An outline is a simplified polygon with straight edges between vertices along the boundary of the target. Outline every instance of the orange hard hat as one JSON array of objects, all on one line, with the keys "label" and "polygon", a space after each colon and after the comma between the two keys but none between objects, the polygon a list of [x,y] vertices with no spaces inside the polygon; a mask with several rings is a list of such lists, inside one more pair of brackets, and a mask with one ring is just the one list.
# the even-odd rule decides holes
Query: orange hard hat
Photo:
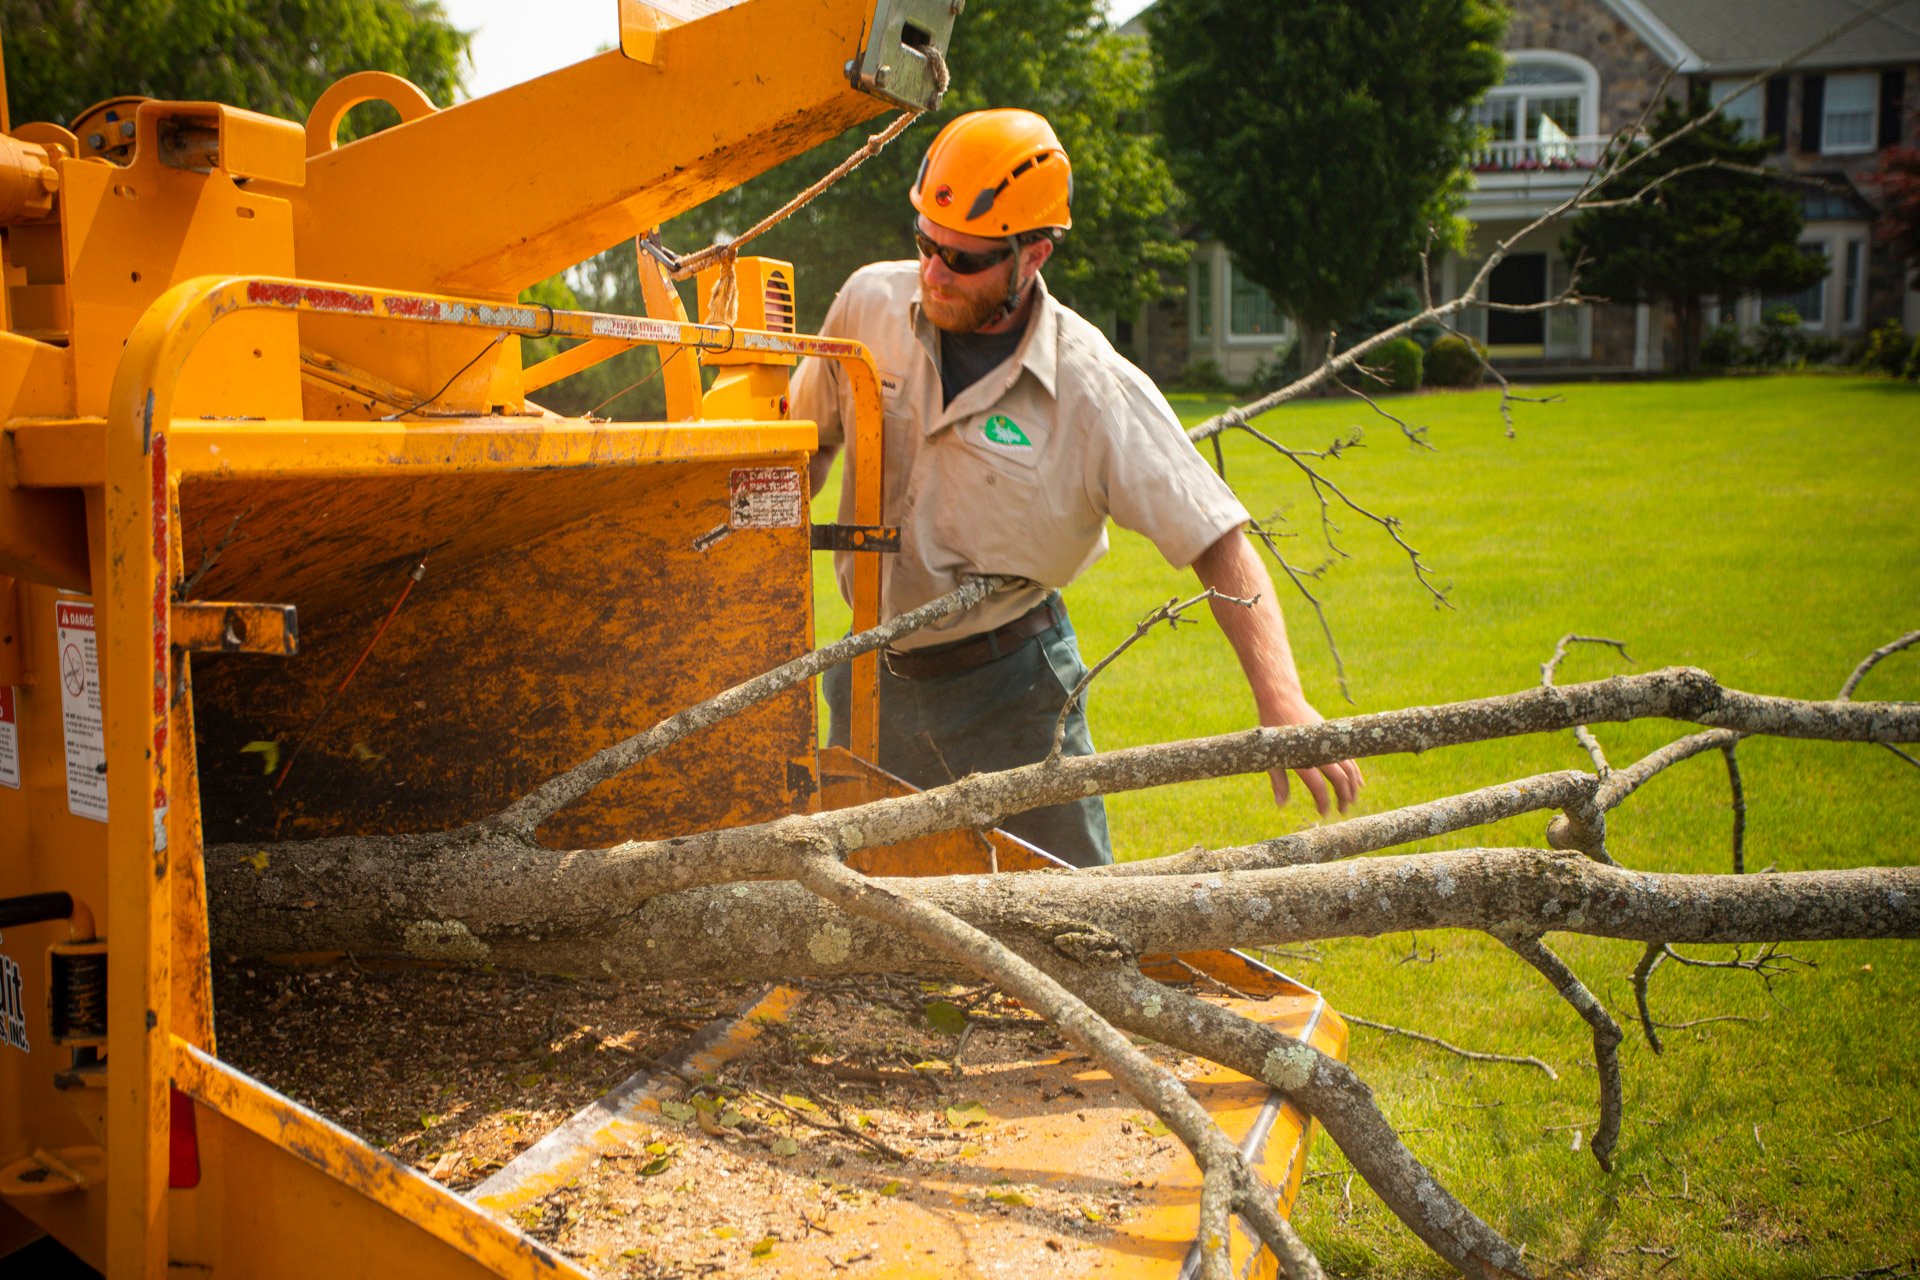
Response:
[{"label": "orange hard hat", "polygon": [[930,145],[911,192],[911,205],[931,222],[954,232],[993,238],[1046,228],[1069,229],[1072,180],[1068,158],[1046,118],[1024,109],[1004,108],[964,113],[945,126]]}]

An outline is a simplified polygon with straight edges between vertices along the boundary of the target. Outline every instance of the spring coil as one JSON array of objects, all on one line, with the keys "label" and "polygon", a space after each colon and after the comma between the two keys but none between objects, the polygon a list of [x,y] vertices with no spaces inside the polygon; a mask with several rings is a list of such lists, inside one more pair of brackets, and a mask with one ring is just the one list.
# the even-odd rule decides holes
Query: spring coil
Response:
[{"label": "spring coil", "polygon": [[63,1039],[103,1038],[106,1034],[107,986],[107,956],[103,953],[56,956],[60,1007],[54,1020]]}]

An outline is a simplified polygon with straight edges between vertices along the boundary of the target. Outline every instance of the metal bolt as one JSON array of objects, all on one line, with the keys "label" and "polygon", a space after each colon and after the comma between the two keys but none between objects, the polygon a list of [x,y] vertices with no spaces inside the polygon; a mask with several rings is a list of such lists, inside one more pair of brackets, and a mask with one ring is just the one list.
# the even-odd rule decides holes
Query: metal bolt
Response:
[{"label": "metal bolt", "polygon": [[874,83],[876,87],[884,87],[888,82],[892,72],[891,65],[881,65],[874,74]]},{"label": "metal bolt", "polygon": [[104,135],[98,132],[89,135],[88,140],[89,146],[96,150],[104,149],[106,142]]},{"label": "metal bolt", "polygon": [[134,120],[121,121],[120,130],[122,138],[132,138],[135,133],[136,126]]}]

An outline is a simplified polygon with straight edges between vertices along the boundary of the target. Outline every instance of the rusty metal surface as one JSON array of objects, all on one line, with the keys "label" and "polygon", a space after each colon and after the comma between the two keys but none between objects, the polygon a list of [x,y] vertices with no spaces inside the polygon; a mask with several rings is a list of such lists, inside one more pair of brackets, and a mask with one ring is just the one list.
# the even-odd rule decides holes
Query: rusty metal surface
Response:
[{"label": "rusty metal surface", "polygon": [[[186,524],[224,530],[227,513],[253,506],[260,538],[232,544],[206,578],[212,590],[295,599],[303,615],[301,654],[275,665],[208,655],[197,668],[201,778],[211,839],[439,830],[489,813],[603,746],[807,649],[810,623],[805,528],[730,528],[728,462],[504,477],[442,476],[389,481],[316,479],[183,486]],[[811,697],[803,688],[688,741],[556,816],[542,837],[550,844],[592,844],[768,817],[806,807],[811,778],[790,778],[788,762],[811,754]],[[387,612],[415,555],[431,548],[429,570],[276,795],[251,742],[293,743]],[[804,458],[753,461],[801,467]]]}]

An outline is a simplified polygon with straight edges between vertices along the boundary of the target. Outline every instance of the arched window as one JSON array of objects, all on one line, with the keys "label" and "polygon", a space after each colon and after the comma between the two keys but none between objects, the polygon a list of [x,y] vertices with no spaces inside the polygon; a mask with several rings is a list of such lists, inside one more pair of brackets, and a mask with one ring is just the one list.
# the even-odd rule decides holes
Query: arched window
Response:
[{"label": "arched window", "polygon": [[1493,172],[1590,167],[1597,159],[1598,74],[1591,64],[1575,56],[1554,51],[1536,50],[1511,53],[1504,83],[1491,90],[1473,110],[1473,120],[1487,130],[1489,137],[1475,161],[1476,171]]}]

